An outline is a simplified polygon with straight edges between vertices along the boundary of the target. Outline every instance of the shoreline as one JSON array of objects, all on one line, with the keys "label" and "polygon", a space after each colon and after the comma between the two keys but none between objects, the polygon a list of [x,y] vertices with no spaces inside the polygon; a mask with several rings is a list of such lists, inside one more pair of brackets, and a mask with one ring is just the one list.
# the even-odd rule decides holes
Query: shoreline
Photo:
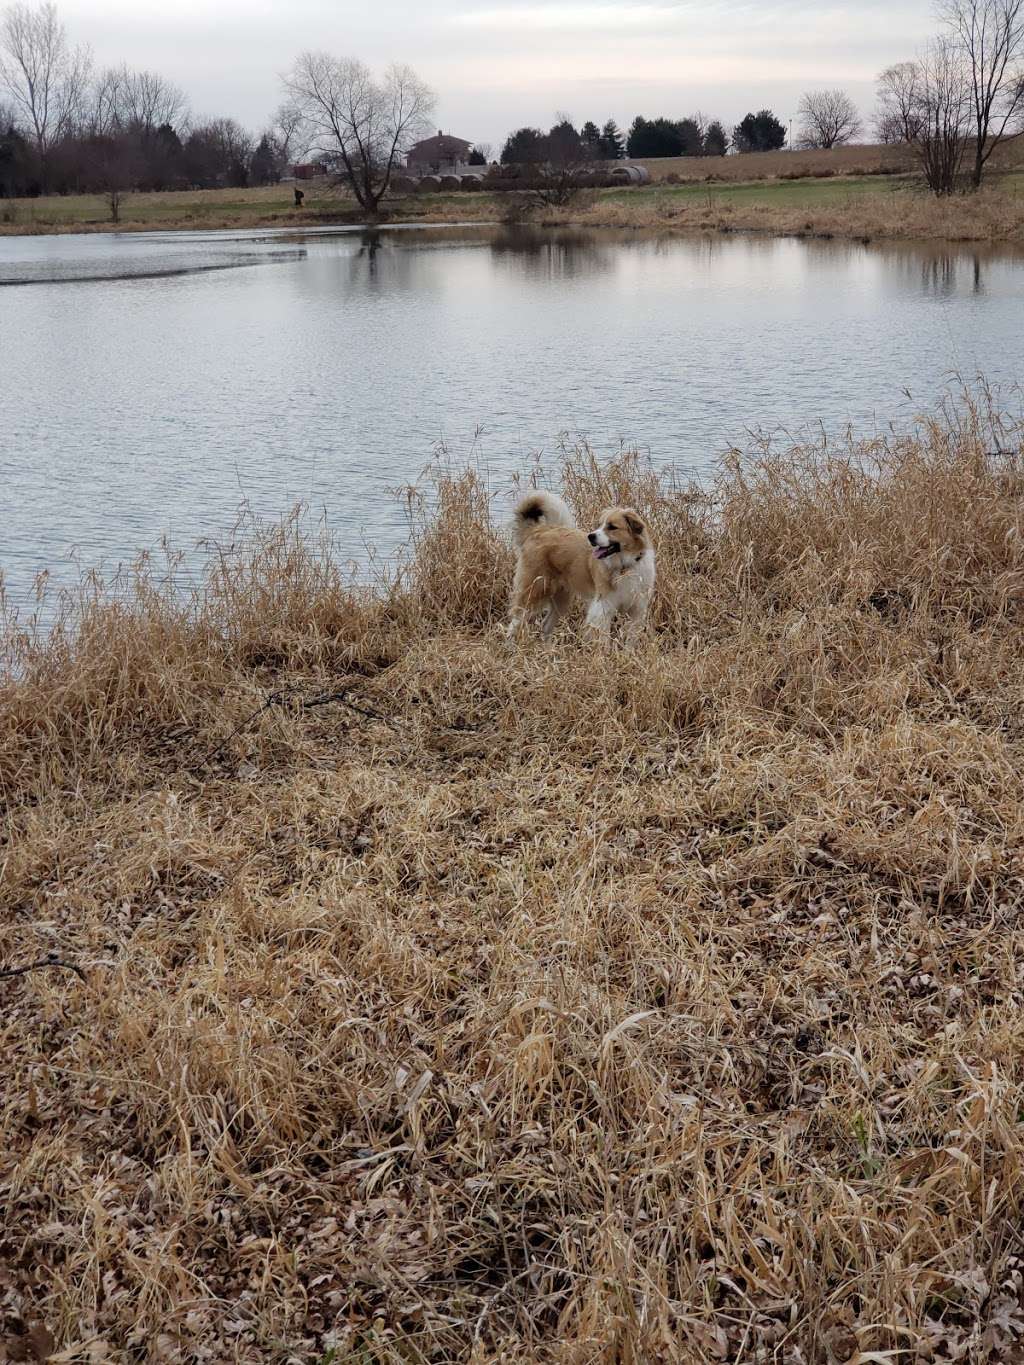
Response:
[{"label": "shoreline", "polygon": [[[856,176],[688,185],[653,184],[636,190],[583,191],[578,201],[562,210],[541,210],[513,216],[513,203],[507,195],[452,194],[393,200],[378,224],[348,206],[312,205],[295,213],[268,193],[233,202],[226,191],[137,196],[149,214],[114,223],[84,216],[96,198],[59,202],[38,219],[32,201],[18,201],[5,212],[26,217],[0,223],[0,238],[85,234],[229,231],[233,230],[386,227],[397,221],[409,226],[486,225],[623,229],[692,234],[755,233],[768,236],[828,239],[1000,244],[1024,247],[1024,173],[1013,171],[997,176],[978,193],[939,200],[922,192],[914,178]],[[53,217],[59,210],[69,215],[62,220]]]}]

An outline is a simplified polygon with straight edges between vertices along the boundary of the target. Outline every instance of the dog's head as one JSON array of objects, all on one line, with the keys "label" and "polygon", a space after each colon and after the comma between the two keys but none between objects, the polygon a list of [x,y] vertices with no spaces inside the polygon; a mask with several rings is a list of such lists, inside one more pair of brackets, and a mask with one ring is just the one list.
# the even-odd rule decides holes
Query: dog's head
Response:
[{"label": "dog's head", "polygon": [[647,547],[646,527],[636,510],[626,507],[610,507],[602,513],[597,529],[588,534],[588,540],[594,548],[595,557],[603,560],[619,554],[628,559],[641,555]]}]

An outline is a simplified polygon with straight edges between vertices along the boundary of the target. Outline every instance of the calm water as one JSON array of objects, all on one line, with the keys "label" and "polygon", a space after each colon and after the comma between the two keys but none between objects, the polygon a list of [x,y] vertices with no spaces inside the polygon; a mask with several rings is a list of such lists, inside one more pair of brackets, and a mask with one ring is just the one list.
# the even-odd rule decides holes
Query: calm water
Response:
[{"label": "calm water", "polygon": [[0,564],[13,602],[28,605],[35,575],[45,568],[67,582],[81,566],[113,566],[166,535],[182,549],[229,533],[243,501],[260,516],[277,517],[300,499],[345,531],[352,558],[363,560],[367,541],[390,555],[404,537],[405,521],[391,490],[418,477],[440,441],[459,456],[476,448],[497,486],[565,435],[585,434],[602,452],[635,442],[655,460],[698,472],[752,428],[875,431],[933,405],[957,373],[1009,387],[1024,380],[1024,257],[962,249],[881,247],[749,238],[660,240],[629,234],[459,228],[293,233],[190,233],[0,238]]}]

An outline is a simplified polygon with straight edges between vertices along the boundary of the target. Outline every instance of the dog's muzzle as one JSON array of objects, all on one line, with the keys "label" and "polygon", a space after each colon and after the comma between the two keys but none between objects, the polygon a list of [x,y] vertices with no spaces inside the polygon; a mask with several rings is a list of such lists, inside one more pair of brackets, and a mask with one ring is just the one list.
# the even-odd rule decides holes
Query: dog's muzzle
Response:
[{"label": "dog's muzzle", "polygon": [[602,559],[619,552],[620,548],[620,543],[613,541],[608,541],[603,545],[599,543],[598,536],[599,532],[593,532],[588,534],[588,541],[594,547],[595,557]]}]

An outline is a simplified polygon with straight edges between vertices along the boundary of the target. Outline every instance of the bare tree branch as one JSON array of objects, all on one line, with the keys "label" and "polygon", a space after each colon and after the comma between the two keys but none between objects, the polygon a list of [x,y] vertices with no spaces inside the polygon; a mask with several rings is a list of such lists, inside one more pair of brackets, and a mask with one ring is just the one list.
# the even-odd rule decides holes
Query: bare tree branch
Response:
[{"label": "bare tree branch", "polygon": [[828,149],[848,143],[862,131],[862,122],[859,112],[851,97],[839,88],[807,92],[802,96],[798,108],[798,116],[801,120],[799,142],[803,147]]},{"label": "bare tree branch", "polygon": [[976,142],[971,181],[975,187],[980,185],[985,164],[1001,141],[1016,130],[1024,112],[1024,0],[941,0],[940,14],[962,54],[967,67],[971,112]]},{"label": "bare tree branch", "polygon": [[339,59],[322,52],[306,52],[299,57],[284,80],[292,105],[302,113],[312,148],[330,162],[335,162],[363,210],[376,215],[394,172],[412,143],[425,133],[436,100],[433,93],[408,66],[391,65],[378,83],[364,63],[353,59]]},{"label": "bare tree branch", "polygon": [[970,135],[970,102],[968,81],[958,47],[951,39],[941,37],[933,40],[915,64],[911,126],[914,130],[911,142],[917,153],[929,187],[937,194],[951,194],[956,187]]},{"label": "bare tree branch", "polygon": [[914,142],[920,130],[919,93],[920,74],[918,62],[905,61],[886,68],[878,77],[878,93],[879,107],[876,116],[876,133],[882,143]]},{"label": "bare tree branch", "polygon": [[88,124],[91,132],[100,136],[107,136],[126,131],[135,131],[146,137],[164,124],[179,130],[186,121],[188,102],[183,91],[158,73],[130,68],[124,64],[101,71],[92,86]]},{"label": "bare tree branch", "polygon": [[91,68],[91,56],[86,48],[70,48],[65,28],[51,0],[34,7],[26,3],[16,3],[7,7],[0,18],[0,87],[5,89],[19,116],[19,120],[32,135],[44,163],[52,146],[71,131],[83,113]]}]

